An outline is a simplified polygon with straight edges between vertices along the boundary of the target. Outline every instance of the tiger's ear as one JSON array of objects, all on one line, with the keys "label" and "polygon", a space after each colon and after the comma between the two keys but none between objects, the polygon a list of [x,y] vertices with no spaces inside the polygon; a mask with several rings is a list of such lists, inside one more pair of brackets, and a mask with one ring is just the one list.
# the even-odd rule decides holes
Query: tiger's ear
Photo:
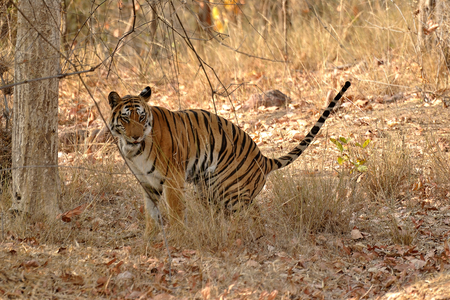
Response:
[{"label": "tiger's ear", "polygon": [[118,105],[122,100],[118,93],[114,91],[112,91],[108,96],[109,104],[111,108],[112,109]]},{"label": "tiger's ear", "polygon": [[148,86],[145,88],[144,88],[140,94],[140,96],[143,100],[147,102],[151,96],[152,92],[150,87]]}]

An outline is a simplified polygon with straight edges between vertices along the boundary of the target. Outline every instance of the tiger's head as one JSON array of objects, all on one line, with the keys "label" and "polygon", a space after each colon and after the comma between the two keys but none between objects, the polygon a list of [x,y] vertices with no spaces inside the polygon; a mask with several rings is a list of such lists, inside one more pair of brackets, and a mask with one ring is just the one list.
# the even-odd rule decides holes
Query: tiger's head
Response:
[{"label": "tiger's head", "polygon": [[111,117],[109,121],[109,126],[113,135],[119,138],[129,146],[138,145],[144,140],[146,136],[150,134],[152,127],[153,117],[150,109],[146,102],[150,99],[151,93],[151,87],[147,87],[137,96],[132,96],[128,95],[121,98],[118,93],[114,91],[109,94],[108,98],[112,111]]}]

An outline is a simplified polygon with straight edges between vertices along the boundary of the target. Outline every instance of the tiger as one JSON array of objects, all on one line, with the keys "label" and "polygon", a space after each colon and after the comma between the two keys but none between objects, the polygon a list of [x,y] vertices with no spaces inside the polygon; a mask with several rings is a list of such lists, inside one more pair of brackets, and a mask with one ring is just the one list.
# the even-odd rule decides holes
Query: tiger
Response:
[{"label": "tiger", "polygon": [[152,94],[151,88],[147,86],[138,96],[128,95],[122,97],[115,91],[109,92],[108,99],[111,110],[108,126],[113,136],[117,137],[118,147],[131,170],[141,183],[145,202],[146,235],[150,234],[155,228],[161,226],[158,205],[163,197],[168,208],[170,223],[180,222],[185,205],[183,195],[186,184],[193,184],[201,191],[207,190],[209,200],[220,204],[228,211],[234,211],[251,203],[263,188],[270,173],[289,165],[297,159],[311,143],[334,108],[351,84],[348,80],[340,91],[331,101],[307,135],[292,151],[278,158],[270,158],[263,155],[257,145],[249,135],[232,122],[209,111],[198,109],[172,111],[165,108],[147,104]]}]

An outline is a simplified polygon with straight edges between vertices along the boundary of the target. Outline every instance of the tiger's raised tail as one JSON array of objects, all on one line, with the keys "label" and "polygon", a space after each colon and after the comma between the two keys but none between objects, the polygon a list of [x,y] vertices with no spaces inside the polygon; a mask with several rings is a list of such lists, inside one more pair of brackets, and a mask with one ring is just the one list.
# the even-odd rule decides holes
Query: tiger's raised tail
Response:
[{"label": "tiger's raised tail", "polygon": [[351,84],[348,80],[344,85],[340,91],[329,104],[327,108],[323,112],[318,120],[307,135],[296,148],[291,151],[286,155],[275,159],[270,159],[269,163],[272,167],[270,171],[276,170],[285,167],[290,164],[300,156],[304,151],[312,142],[329,116],[333,109],[339,101],[348,88],[349,88]]}]

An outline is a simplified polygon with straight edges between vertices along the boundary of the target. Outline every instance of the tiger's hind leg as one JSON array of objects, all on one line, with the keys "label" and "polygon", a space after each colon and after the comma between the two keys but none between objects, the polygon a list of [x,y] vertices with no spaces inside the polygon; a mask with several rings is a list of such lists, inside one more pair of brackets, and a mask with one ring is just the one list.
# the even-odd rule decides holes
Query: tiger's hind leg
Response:
[{"label": "tiger's hind leg", "polygon": [[230,218],[236,222],[241,225],[237,230],[244,240],[249,241],[256,242],[264,236],[265,228],[265,224],[261,214],[260,204],[249,197],[244,195],[232,202],[229,202],[226,210],[230,213]]}]

